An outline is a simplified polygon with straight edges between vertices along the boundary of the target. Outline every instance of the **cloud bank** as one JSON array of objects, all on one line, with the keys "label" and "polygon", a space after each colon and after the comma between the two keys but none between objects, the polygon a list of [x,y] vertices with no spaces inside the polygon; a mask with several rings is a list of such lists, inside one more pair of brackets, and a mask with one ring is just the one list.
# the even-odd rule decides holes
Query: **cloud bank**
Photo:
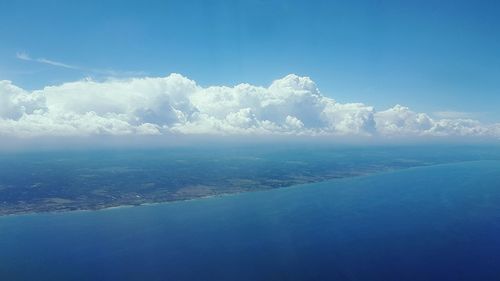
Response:
[{"label": "cloud bank", "polygon": [[0,136],[28,138],[42,136],[147,135],[198,134],[221,135],[283,135],[306,136],[354,136],[391,138],[404,137],[477,137],[500,138],[500,124],[486,124],[470,119],[433,119],[428,114],[415,112],[404,106],[398,105],[383,111],[376,111],[373,107],[360,103],[340,103],[320,93],[312,79],[291,74],[275,81],[268,87],[264,87],[242,84],[233,87],[221,86],[202,87],[192,80],[177,74],[172,74],[166,77],[153,78],[147,77],[122,80],[112,79],[100,82],[87,79],[44,88],[30,92],[16,86],[10,81],[0,81]]}]

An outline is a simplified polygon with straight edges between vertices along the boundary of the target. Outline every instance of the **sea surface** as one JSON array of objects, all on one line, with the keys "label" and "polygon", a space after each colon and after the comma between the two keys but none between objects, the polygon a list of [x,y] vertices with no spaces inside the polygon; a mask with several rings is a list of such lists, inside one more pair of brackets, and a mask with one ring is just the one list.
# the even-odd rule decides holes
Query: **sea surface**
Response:
[{"label": "sea surface", "polygon": [[82,211],[8,216],[0,217],[0,280],[232,280],[500,280],[500,161],[471,161],[466,162],[413,168],[286,188],[138,207],[120,208],[97,211]]}]

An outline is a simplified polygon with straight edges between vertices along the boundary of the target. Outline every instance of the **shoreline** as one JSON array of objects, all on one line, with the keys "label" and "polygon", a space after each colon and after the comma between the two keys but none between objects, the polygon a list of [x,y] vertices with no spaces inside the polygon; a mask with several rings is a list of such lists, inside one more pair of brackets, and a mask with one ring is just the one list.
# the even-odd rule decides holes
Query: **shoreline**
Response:
[{"label": "shoreline", "polygon": [[105,206],[101,208],[93,208],[59,209],[43,211],[24,211],[0,214],[0,219],[6,217],[22,216],[69,213],[80,212],[113,211],[113,210],[137,207],[155,206],[161,204],[170,204],[191,201],[203,200],[220,197],[231,196],[245,193],[264,192],[282,189],[295,188],[312,184],[324,183],[329,182],[354,178],[358,178],[374,176],[381,174],[400,172],[415,169],[438,166],[455,165],[455,164],[475,162],[492,161],[499,161],[497,160],[472,160],[470,161],[462,161],[446,163],[433,164],[402,168],[403,169],[391,169],[375,172],[363,174],[347,176],[303,183],[292,184],[292,185],[273,188],[265,188],[246,191],[226,192],[222,192],[218,194],[213,194],[201,196],[195,196],[191,198],[187,198],[147,202],[136,204],[125,204]]}]

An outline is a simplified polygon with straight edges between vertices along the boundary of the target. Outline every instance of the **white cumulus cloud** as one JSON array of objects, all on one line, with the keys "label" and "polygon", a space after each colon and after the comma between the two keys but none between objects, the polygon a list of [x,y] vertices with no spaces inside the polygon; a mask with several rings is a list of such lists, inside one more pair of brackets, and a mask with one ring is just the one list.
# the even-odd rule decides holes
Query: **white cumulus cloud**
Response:
[{"label": "white cumulus cloud", "polygon": [[200,87],[196,82],[178,74],[172,74],[166,77],[151,78],[109,79],[103,82],[84,80],[48,87],[30,92],[14,85],[9,81],[0,81],[0,135],[19,137],[54,136],[132,135],[195,134],[228,135],[364,136],[390,137],[463,136],[500,137],[500,124],[486,125],[472,119],[434,119],[424,113],[417,113],[404,106],[398,105],[383,111],[376,111],[373,107],[360,103],[341,103],[321,94],[312,79],[291,74],[275,81],[268,87],[241,84],[233,87],[223,86]]}]

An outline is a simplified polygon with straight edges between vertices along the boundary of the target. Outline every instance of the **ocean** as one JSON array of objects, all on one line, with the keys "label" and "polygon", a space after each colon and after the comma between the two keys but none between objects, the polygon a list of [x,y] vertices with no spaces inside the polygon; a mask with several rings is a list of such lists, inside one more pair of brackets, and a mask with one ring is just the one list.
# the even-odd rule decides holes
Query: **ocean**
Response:
[{"label": "ocean", "polygon": [[500,161],[470,161],[457,163],[417,167],[284,188],[136,207],[115,208],[98,211],[82,211],[17,215],[0,217],[0,280],[200,280],[416,280],[500,280]]}]

